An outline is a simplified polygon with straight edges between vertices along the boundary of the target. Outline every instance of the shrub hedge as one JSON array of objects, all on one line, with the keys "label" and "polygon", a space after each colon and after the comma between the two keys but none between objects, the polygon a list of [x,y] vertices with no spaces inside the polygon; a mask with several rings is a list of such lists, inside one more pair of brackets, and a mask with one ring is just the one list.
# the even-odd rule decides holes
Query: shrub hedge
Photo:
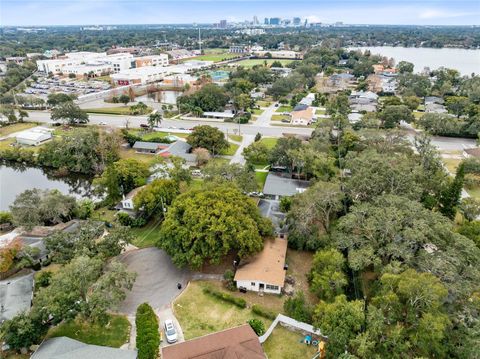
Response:
[{"label": "shrub hedge", "polygon": [[136,312],[136,326],[137,330],[136,337],[136,344],[138,351],[138,359],[154,359],[158,357],[159,351],[160,340],[158,319],[151,306],[144,302],[143,304],[139,305]]},{"label": "shrub hedge", "polygon": [[275,320],[276,316],[276,314],[260,306],[261,305],[254,304],[251,309],[253,313],[270,320]]},{"label": "shrub hedge", "polygon": [[218,291],[214,289],[207,287],[203,288],[203,292],[223,301],[228,302],[235,305],[240,308],[244,309],[247,305],[245,300],[242,298],[238,298],[231,295],[227,293]]}]

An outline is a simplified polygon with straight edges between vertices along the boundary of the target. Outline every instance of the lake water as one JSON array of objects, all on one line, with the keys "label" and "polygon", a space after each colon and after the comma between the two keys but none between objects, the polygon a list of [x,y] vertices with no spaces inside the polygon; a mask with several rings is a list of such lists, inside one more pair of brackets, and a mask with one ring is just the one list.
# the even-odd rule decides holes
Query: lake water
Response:
[{"label": "lake water", "polygon": [[77,198],[91,197],[92,191],[91,180],[84,177],[71,175],[67,177],[57,177],[53,176],[52,171],[45,170],[38,168],[24,166],[16,164],[10,164],[0,163],[0,211],[8,210],[18,194],[26,190],[35,188],[44,189],[56,189],[65,194],[71,195]]},{"label": "lake water", "polygon": [[385,46],[383,47],[356,47],[351,49],[369,50],[374,54],[378,54],[390,58],[394,58],[397,63],[403,60],[414,64],[416,73],[422,71],[424,67],[428,67],[433,70],[443,66],[444,67],[458,70],[463,75],[470,75],[473,73],[480,74],[480,50],[444,48],[439,49],[433,48],[410,48]]}]

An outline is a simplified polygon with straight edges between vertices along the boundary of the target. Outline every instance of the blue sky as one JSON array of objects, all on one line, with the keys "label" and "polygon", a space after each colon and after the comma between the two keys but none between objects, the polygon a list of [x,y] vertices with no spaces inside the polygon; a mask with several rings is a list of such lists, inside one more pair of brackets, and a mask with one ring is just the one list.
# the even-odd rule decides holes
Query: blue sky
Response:
[{"label": "blue sky", "polygon": [[70,25],[93,24],[126,24],[199,23],[212,23],[224,19],[231,21],[251,20],[255,14],[262,22],[264,17],[276,17],[289,18],[296,16],[307,19],[311,22],[321,22],[330,23],[338,21],[353,24],[409,24],[432,25],[480,25],[480,0],[452,0],[448,1],[432,0],[405,0],[401,1],[377,0],[340,0],[334,1],[312,0],[308,1],[282,0],[262,0],[258,1],[238,0],[199,0],[193,1],[139,0],[0,0],[0,25]]}]

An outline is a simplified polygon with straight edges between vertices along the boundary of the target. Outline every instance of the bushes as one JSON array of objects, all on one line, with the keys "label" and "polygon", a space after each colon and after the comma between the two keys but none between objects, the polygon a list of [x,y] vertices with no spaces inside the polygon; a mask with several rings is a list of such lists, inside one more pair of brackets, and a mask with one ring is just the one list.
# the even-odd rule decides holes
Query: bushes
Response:
[{"label": "bushes", "polygon": [[293,297],[287,299],[284,303],[284,309],[286,314],[296,320],[307,323],[312,323],[312,310],[305,301],[304,292],[299,292]]},{"label": "bushes", "polygon": [[270,320],[275,320],[276,316],[276,314],[260,306],[261,305],[254,304],[251,309],[253,313]]},{"label": "bushes", "polygon": [[248,323],[252,328],[257,335],[258,336],[260,336],[264,334],[265,332],[265,327],[264,323],[260,320],[256,319],[250,319],[248,322]]},{"label": "bushes", "polygon": [[6,224],[10,223],[11,224],[13,220],[13,218],[10,212],[4,211],[0,211],[0,224]]},{"label": "bushes", "polygon": [[138,351],[138,359],[154,359],[158,357],[158,351],[160,343],[159,326],[157,317],[150,305],[144,303],[139,305],[136,312],[136,326],[137,330],[136,339],[136,344]]},{"label": "bushes", "polygon": [[231,295],[227,293],[221,292],[211,288],[207,287],[203,288],[203,292],[223,301],[233,304],[240,308],[244,309],[247,305],[246,301],[242,298],[238,298]]},{"label": "bushes", "polygon": [[223,277],[224,278],[227,289],[231,291],[236,291],[236,286],[234,280],[234,272],[231,270],[226,270]]},{"label": "bushes", "polygon": [[133,218],[128,214],[124,212],[121,212],[117,213],[117,218],[120,224],[124,226],[137,227],[141,227],[145,225],[146,224],[146,220],[142,217]]}]

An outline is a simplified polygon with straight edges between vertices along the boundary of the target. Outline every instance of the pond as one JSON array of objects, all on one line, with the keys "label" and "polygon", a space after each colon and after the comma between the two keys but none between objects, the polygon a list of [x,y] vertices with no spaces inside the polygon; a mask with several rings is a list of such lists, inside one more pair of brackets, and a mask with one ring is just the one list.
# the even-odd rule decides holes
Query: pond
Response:
[{"label": "pond", "polygon": [[164,90],[156,92],[143,96],[140,97],[136,100],[141,101],[153,101],[158,103],[175,105],[177,101],[177,98],[182,95],[182,91],[167,90]]},{"label": "pond", "polygon": [[480,74],[480,50],[476,49],[433,48],[394,47],[390,46],[380,46],[378,47],[363,47],[349,48],[351,49],[370,50],[372,54],[378,54],[390,58],[394,58],[397,63],[403,60],[414,64],[416,73],[422,71],[424,67],[428,67],[433,70],[443,66],[444,67],[458,70],[463,75],[470,75],[473,73]]},{"label": "pond", "polygon": [[56,189],[64,194],[68,194],[78,198],[95,198],[92,194],[93,188],[92,189],[91,179],[85,176],[75,175],[71,175],[64,177],[58,177],[54,176],[54,171],[40,168],[23,166],[24,165],[0,162],[0,211],[4,211],[8,210],[10,205],[14,202],[16,196],[26,190],[35,188],[44,189]]}]

